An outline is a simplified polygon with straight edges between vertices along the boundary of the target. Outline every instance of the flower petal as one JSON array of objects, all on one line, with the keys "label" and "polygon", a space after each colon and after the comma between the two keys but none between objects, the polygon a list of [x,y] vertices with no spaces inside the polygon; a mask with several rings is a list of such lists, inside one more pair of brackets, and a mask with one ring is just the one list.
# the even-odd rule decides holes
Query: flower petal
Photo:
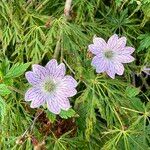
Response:
[{"label": "flower petal", "polygon": [[143,71],[145,74],[150,75],[150,68],[148,68],[145,66],[140,70]]},{"label": "flower petal", "polygon": [[109,38],[107,44],[108,42],[108,47],[110,48],[114,48],[114,47],[117,43],[118,39],[118,35],[116,34],[113,35]]},{"label": "flower petal", "polygon": [[113,80],[115,77],[115,70],[114,66],[110,61],[107,66],[106,74],[107,73]]},{"label": "flower petal", "polygon": [[77,81],[71,76],[68,75],[64,77],[61,81],[57,87],[57,90],[56,88],[58,96],[61,92],[62,97],[63,96],[66,97],[70,97],[74,96],[77,92],[78,91],[74,88],[77,86]]},{"label": "flower petal", "polygon": [[98,46],[101,50],[105,49],[105,48],[107,45],[104,39],[103,39],[99,37],[94,37],[93,40],[94,45]]},{"label": "flower petal", "polygon": [[132,54],[135,50],[135,48],[131,47],[126,47],[124,48],[117,53],[121,54]]},{"label": "flower petal", "polygon": [[34,73],[31,71],[29,71],[25,73],[25,76],[28,81],[31,85],[36,85],[40,83],[42,80],[38,77],[40,76],[38,76]]},{"label": "flower petal", "polygon": [[77,87],[77,83],[78,85],[77,81],[71,76],[67,75],[61,80],[63,81],[59,84],[64,85],[68,85],[70,87],[75,87],[73,88]]},{"label": "flower petal", "polygon": [[128,54],[124,55],[120,55],[116,56],[116,60],[119,62],[124,63],[129,63],[135,60],[135,58]]},{"label": "flower petal", "polygon": [[69,99],[65,97],[61,96],[63,95],[57,94],[56,97],[57,102],[60,108],[64,110],[68,110],[71,106],[70,105]]},{"label": "flower petal", "polygon": [[124,70],[124,66],[120,63],[118,62],[114,62],[114,66],[115,72],[119,75],[123,75]]},{"label": "flower petal", "polygon": [[107,60],[103,59],[102,57],[96,56],[95,56],[92,61],[91,65],[95,67],[96,68],[96,72],[99,73],[104,72],[106,70],[107,66]]},{"label": "flower petal", "polygon": [[127,39],[125,38],[127,37],[123,37],[119,38],[116,44],[113,49],[115,51],[120,51],[120,49],[124,48],[126,44]]},{"label": "flower petal", "polygon": [[61,78],[65,76],[66,70],[65,66],[62,62],[57,68],[56,70],[55,77],[61,77]]},{"label": "flower petal", "polygon": [[28,89],[26,93],[25,94],[25,101],[31,101],[37,98],[39,94],[40,96],[41,92],[40,88],[35,87],[31,87],[33,88]]},{"label": "flower petal", "polygon": [[46,99],[45,95],[41,93],[42,94],[38,94],[36,98],[33,99],[30,106],[31,108],[35,108],[39,107],[45,103]]},{"label": "flower petal", "polygon": [[102,57],[98,56],[94,56],[92,60],[91,65],[94,67],[96,67],[100,65],[101,59],[103,60]]},{"label": "flower petal", "polygon": [[32,108],[36,108],[44,104],[46,99],[45,96],[39,88],[35,87],[31,88],[25,93],[25,101],[32,101],[30,107]]},{"label": "flower petal", "polygon": [[46,64],[47,65],[44,67],[48,69],[50,74],[54,76],[56,71],[56,69],[58,65],[57,61],[54,59],[51,60]]},{"label": "flower petal", "polygon": [[58,104],[57,101],[56,97],[54,95],[50,95],[52,96],[47,100],[47,106],[50,112],[54,113],[55,114],[59,114],[61,111],[61,109]]},{"label": "flower petal", "polygon": [[63,96],[61,97],[72,97],[77,94],[77,90],[74,88],[68,86],[70,85],[62,85],[64,86],[59,86],[57,89],[57,93],[59,93]]},{"label": "flower petal", "polygon": [[104,48],[94,44],[90,44],[88,47],[89,51],[96,55],[98,55],[102,53],[103,49]]},{"label": "flower petal", "polygon": [[[66,96],[68,97],[72,97],[76,95],[77,94],[77,90],[73,88],[66,91]],[[64,92],[65,94],[65,91]]]},{"label": "flower petal", "polygon": [[44,79],[48,74],[48,72],[44,67],[37,64],[33,64],[35,65],[32,65],[33,71],[40,79]]}]

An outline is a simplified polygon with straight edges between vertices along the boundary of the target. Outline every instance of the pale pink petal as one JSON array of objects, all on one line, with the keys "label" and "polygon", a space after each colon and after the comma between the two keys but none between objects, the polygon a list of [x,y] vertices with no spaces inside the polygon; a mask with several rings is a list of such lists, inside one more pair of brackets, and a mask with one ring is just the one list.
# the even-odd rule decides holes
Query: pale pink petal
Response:
[{"label": "pale pink petal", "polygon": [[107,73],[113,80],[115,77],[115,70],[114,66],[110,61],[107,66],[106,74]]},{"label": "pale pink petal", "polygon": [[116,61],[118,61],[122,63],[129,63],[134,61],[135,59],[135,58],[128,54],[124,55],[120,55],[116,56]]},{"label": "pale pink petal", "polygon": [[124,48],[126,45],[126,41],[127,41],[126,37],[123,37],[119,38],[116,44],[113,49],[115,51],[120,51],[120,49]]},{"label": "pale pink petal", "polygon": [[60,108],[64,110],[69,110],[67,109],[71,108],[70,103],[68,98],[64,97],[59,93],[60,94],[56,94],[56,99],[58,104]]},{"label": "pale pink petal", "polygon": [[39,107],[44,104],[45,104],[46,100],[46,98],[44,94],[42,93],[38,95],[37,96],[37,97],[33,99],[30,105],[31,108],[35,108]]},{"label": "pale pink petal", "polygon": [[142,70],[145,71],[150,71],[150,68],[146,68],[146,66],[144,66]]},{"label": "pale pink petal", "polygon": [[50,74],[54,76],[56,72],[56,69],[58,65],[57,61],[54,59],[50,60],[46,65],[45,68],[47,68]]},{"label": "pale pink petal", "polygon": [[35,64],[33,65],[32,66],[33,71],[40,79],[44,79],[48,74],[48,71],[42,66]]},{"label": "pale pink petal", "polygon": [[35,85],[39,84],[42,80],[40,79],[38,75],[37,75],[31,71],[29,71],[25,73],[25,76],[28,81],[31,85]]},{"label": "pale pink petal", "polygon": [[118,62],[114,62],[114,66],[115,72],[119,75],[123,75],[124,70],[124,66],[120,63]]},{"label": "pale pink petal", "polygon": [[106,49],[104,48],[108,45],[107,44],[104,39],[103,39],[99,37],[94,37],[93,40],[94,45],[98,46],[101,50]]},{"label": "pale pink petal", "polygon": [[31,87],[33,88],[28,89],[26,93],[25,94],[25,101],[29,101],[36,100],[39,94],[40,96],[41,92],[40,88],[35,87]]},{"label": "pale pink petal", "polygon": [[61,78],[65,76],[66,70],[65,66],[62,62],[57,68],[56,70],[55,77],[61,77]]},{"label": "pale pink petal", "polygon": [[141,69],[145,74],[150,75],[150,68],[148,68],[145,66]]},{"label": "pale pink petal", "polygon": [[90,44],[88,47],[89,51],[96,55],[97,55],[101,54],[104,49],[105,48],[101,46],[101,47],[95,44]]},{"label": "pale pink petal", "polygon": [[135,50],[135,48],[131,47],[127,47],[129,46],[125,47],[119,51],[118,50],[118,54],[124,54],[122,55],[128,54],[132,54]]},{"label": "pale pink petal", "polygon": [[58,104],[57,101],[56,97],[53,95],[47,100],[47,106],[50,112],[54,113],[55,114],[59,114],[61,111],[61,109]]},{"label": "pale pink petal", "polygon": [[107,66],[107,60],[106,60],[101,57],[95,56],[92,61],[91,65],[95,67],[96,68],[96,72],[99,73],[104,72],[106,70]]},{"label": "pale pink petal", "polygon": [[59,86],[59,88],[57,88],[57,90],[62,96],[63,97],[71,97],[77,94],[77,90],[74,88],[68,86],[70,85],[65,85],[63,86]]},{"label": "pale pink petal", "polygon": [[101,61],[103,61],[103,58],[100,56],[94,56],[91,63],[92,66],[96,67],[100,65]]},{"label": "pale pink petal", "polygon": [[77,82],[73,77],[66,75],[68,76],[65,76],[59,84],[57,88],[57,94],[59,95],[60,94],[65,97],[71,97],[75,95],[76,95],[77,91],[75,88],[77,86]]},{"label": "pale pink petal", "polygon": [[116,34],[113,35],[109,38],[107,44],[108,42],[108,47],[110,48],[114,48],[117,43],[118,39],[118,35]]},{"label": "pale pink petal", "polygon": [[62,79],[62,83],[61,81],[60,85],[69,85],[69,87],[74,87],[75,88],[76,87],[78,83],[77,82],[72,76],[67,75]]}]

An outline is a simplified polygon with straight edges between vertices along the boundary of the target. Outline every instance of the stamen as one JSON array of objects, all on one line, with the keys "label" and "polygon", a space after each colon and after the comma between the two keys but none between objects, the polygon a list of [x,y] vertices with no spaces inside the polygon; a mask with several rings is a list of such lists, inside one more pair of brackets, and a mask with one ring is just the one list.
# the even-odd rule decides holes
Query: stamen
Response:
[{"label": "stamen", "polygon": [[44,90],[48,92],[52,92],[55,88],[56,86],[54,82],[55,81],[49,80],[45,82],[43,86]]},{"label": "stamen", "polygon": [[107,51],[104,53],[105,57],[109,59],[113,57],[114,54],[113,51]]}]

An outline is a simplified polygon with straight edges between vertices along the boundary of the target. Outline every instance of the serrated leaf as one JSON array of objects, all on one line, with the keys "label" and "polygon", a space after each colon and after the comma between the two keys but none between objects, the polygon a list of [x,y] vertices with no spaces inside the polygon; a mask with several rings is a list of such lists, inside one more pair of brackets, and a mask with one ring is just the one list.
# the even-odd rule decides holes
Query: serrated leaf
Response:
[{"label": "serrated leaf", "polygon": [[143,111],[143,104],[139,98],[134,97],[133,96],[131,100],[130,98],[131,105],[130,103],[130,107],[134,108],[136,110]]},{"label": "serrated leaf", "polygon": [[30,63],[21,64],[17,63],[15,65],[11,67],[7,74],[6,74],[4,78],[13,78],[18,77],[24,73],[28,67],[29,67]]},{"label": "serrated leaf", "polygon": [[89,140],[90,139],[90,135],[93,133],[95,122],[96,124],[96,118],[95,109],[96,101],[97,97],[96,97],[95,93],[89,93],[88,99],[89,97],[88,102],[87,108],[86,123],[86,130],[85,131],[86,135],[86,139]]},{"label": "serrated leaf", "polygon": [[138,49],[138,52],[145,51],[143,50],[147,49],[147,52],[150,47],[150,41],[149,43],[150,39],[150,34],[148,33],[146,34],[142,34],[138,36],[138,38],[140,41],[140,45]]},{"label": "serrated leaf", "polygon": [[129,86],[127,87],[125,92],[127,96],[131,98],[136,96],[140,93],[140,89],[135,87],[131,87]]},{"label": "serrated leaf", "polygon": [[1,96],[5,96],[11,93],[11,92],[7,87],[5,84],[0,84],[0,94]]},{"label": "serrated leaf", "polygon": [[48,119],[52,122],[50,123],[54,123],[56,119],[56,115],[47,110],[46,112]]},{"label": "serrated leaf", "polygon": [[67,119],[72,117],[75,116],[76,112],[71,108],[67,111],[61,110],[61,113],[58,115],[62,118]]}]

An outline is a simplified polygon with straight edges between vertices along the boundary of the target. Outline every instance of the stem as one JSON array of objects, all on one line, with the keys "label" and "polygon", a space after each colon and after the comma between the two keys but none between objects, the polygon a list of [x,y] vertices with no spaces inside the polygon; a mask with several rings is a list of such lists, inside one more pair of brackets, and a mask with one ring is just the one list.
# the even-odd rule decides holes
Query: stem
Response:
[{"label": "stem", "polygon": [[17,93],[18,93],[22,95],[24,95],[24,93],[20,90],[16,88],[11,86],[7,86],[9,90],[14,91]]},{"label": "stem", "polygon": [[[69,19],[70,15],[71,6],[72,2],[72,0],[66,0],[65,4],[64,13],[64,14],[66,18],[66,20]],[[56,59],[58,58],[61,48],[60,43],[61,45],[61,39],[62,35],[61,37],[62,33],[62,31],[59,36],[59,38],[56,44],[56,48],[55,49],[53,58]]]},{"label": "stem", "polygon": [[140,9],[142,5],[140,1],[138,1],[137,4],[138,6],[137,7],[128,18],[129,20],[138,10],[139,12],[139,8]]},{"label": "stem", "polygon": [[55,49],[53,58],[56,59],[58,58],[60,51],[60,44],[61,40],[61,36],[60,34],[58,41],[57,41]]},{"label": "stem", "polygon": [[38,11],[50,0],[46,0],[40,4],[36,7],[36,11]]},{"label": "stem", "polygon": [[[70,15],[71,6],[72,0],[66,0],[65,4],[64,13],[64,14],[66,18],[66,20],[69,19]],[[60,46],[61,42],[61,35],[63,34],[60,33],[58,41],[57,41],[55,50],[53,58],[56,59],[58,58],[61,48]]]},{"label": "stem", "polygon": [[66,0],[65,5],[64,11],[64,15],[68,18],[70,17],[70,12],[71,8],[72,0]]},{"label": "stem", "polygon": [[63,60],[66,65],[75,76],[75,72],[73,70],[66,61],[64,58]]},{"label": "stem", "polygon": [[[33,121],[25,131],[21,136],[17,139],[16,144],[22,144],[28,136],[26,136],[28,133],[31,134],[33,130],[33,128],[35,124],[35,123],[38,118],[43,112],[42,110],[37,116],[36,115]],[[30,131],[30,132],[29,133],[29,131]]]},{"label": "stem", "polygon": [[30,129],[30,134],[33,130],[33,126],[34,128],[35,123],[38,118],[43,112],[42,110],[37,116],[36,115],[33,121],[22,135],[21,138],[24,138]]},{"label": "stem", "polygon": [[126,3],[129,1],[127,0],[125,0],[121,6],[119,11],[121,11]]},{"label": "stem", "polygon": [[33,126],[34,128],[35,123],[38,118],[43,112],[42,110],[34,119],[31,125],[30,126],[30,132],[34,131],[33,130]]}]

